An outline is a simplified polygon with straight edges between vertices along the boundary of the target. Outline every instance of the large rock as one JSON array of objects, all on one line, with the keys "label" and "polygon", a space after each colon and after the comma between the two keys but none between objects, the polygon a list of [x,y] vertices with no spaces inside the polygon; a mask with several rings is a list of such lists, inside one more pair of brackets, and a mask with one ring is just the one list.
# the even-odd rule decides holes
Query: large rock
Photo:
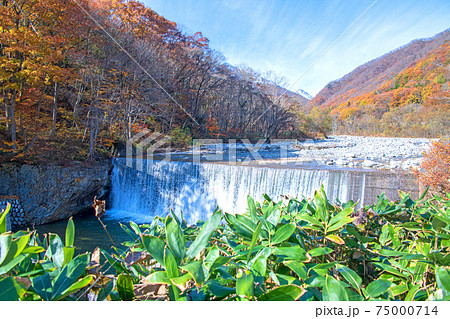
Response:
[{"label": "large rock", "polygon": [[0,195],[14,195],[19,197],[24,213],[24,225],[37,225],[67,218],[87,209],[92,209],[94,195],[99,199],[107,197],[110,187],[110,180],[109,176],[113,166],[109,159],[101,162],[87,163],[72,163],[67,167],[54,166],[26,165],[19,166],[7,165],[0,166]]},{"label": "large rock", "polygon": [[377,165],[377,163],[368,159],[365,159],[362,164],[362,166],[367,167],[373,167]]},{"label": "large rock", "polygon": [[344,166],[349,164],[349,161],[343,158],[339,158],[338,160],[337,158],[336,164],[340,166]]}]

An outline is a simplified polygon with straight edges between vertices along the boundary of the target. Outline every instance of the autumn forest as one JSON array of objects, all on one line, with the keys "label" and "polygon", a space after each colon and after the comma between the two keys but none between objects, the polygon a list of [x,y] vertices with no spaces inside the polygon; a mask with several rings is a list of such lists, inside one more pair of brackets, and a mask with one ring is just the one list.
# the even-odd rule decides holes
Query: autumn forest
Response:
[{"label": "autumn forest", "polygon": [[0,114],[0,157],[5,161],[78,160],[94,159],[108,153],[114,143],[128,139],[136,132],[144,128],[172,136],[171,145],[180,149],[191,143],[192,138],[242,138],[255,139],[316,137],[336,133],[389,136],[414,136],[437,137],[449,134],[450,108],[449,80],[450,76],[450,36],[448,31],[430,39],[418,41],[362,66],[343,78],[329,84],[311,101],[283,88],[289,87],[284,79],[272,73],[261,74],[247,67],[231,66],[220,53],[210,48],[208,41],[201,33],[185,34],[175,22],[169,21],[138,1],[110,0],[93,1],[83,0],[2,0],[0,7],[0,83],[2,95],[2,110]]}]

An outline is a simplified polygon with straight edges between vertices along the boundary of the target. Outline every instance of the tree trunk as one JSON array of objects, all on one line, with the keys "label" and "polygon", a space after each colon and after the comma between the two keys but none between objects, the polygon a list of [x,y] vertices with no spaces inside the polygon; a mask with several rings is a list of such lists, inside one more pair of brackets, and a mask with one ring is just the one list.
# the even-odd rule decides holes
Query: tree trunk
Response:
[{"label": "tree trunk", "polygon": [[94,109],[91,113],[90,121],[89,121],[90,141],[89,153],[88,157],[90,158],[94,158],[95,154],[96,140],[97,139],[99,122],[98,115],[98,110]]},{"label": "tree trunk", "polygon": [[38,128],[39,126],[40,112],[45,92],[45,87],[42,92],[39,100],[37,106],[37,112],[36,121],[37,123],[36,124]]},{"label": "tree trunk", "polygon": [[56,126],[57,108],[57,82],[55,82],[54,92],[54,96],[52,108],[52,125],[51,136],[54,137],[55,137],[56,133]]},{"label": "tree trunk", "polygon": [[5,110],[6,126],[6,128],[9,135],[10,130],[9,127],[11,126],[9,125],[10,109],[9,103],[8,92],[5,90],[3,90],[3,98]]},{"label": "tree trunk", "polygon": [[9,113],[10,131],[11,141],[13,144],[12,146],[14,150],[17,150],[17,144],[16,131],[15,110],[16,103],[17,91],[13,88],[11,95],[10,105],[9,109]]}]

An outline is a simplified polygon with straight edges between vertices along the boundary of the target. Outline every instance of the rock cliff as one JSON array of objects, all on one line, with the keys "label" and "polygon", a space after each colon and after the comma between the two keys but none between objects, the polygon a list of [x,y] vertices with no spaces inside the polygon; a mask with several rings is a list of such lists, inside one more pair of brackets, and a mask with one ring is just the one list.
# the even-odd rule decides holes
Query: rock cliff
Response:
[{"label": "rock cliff", "polygon": [[107,198],[110,187],[110,180],[109,175],[113,165],[109,159],[100,162],[84,163],[76,162],[66,167],[56,166],[25,165],[17,166],[4,164],[0,166],[0,196],[17,196],[23,209],[23,225],[32,226],[69,218],[71,216],[88,209],[92,209],[94,195],[99,199]]}]

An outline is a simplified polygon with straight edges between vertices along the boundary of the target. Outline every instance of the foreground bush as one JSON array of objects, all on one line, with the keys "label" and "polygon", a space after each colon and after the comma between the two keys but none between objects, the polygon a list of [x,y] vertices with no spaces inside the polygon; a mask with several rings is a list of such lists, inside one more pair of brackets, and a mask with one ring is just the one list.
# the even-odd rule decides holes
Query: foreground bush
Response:
[{"label": "foreground bush", "polygon": [[[13,234],[5,231],[4,220],[0,219],[1,246],[0,263],[0,300],[256,300],[450,300],[450,201],[438,196],[426,198],[425,193],[417,200],[412,200],[407,194],[400,192],[401,202],[390,202],[381,194],[377,203],[356,211],[354,202],[331,204],[322,187],[311,200],[287,198],[277,203],[266,196],[261,204],[248,197],[248,211],[241,215],[232,215],[216,209],[208,221],[188,226],[184,220],[172,214],[164,219],[157,216],[150,225],[140,225],[130,222],[130,227],[122,226],[132,239],[110,252],[103,249],[73,257],[74,223],[69,219],[65,243],[55,234],[48,234],[41,243],[35,232],[21,231]],[[104,261],[100,266],[100,253]]]},{"label": "foreground bush", "polygon": [[426,187],[430,187],[432,192],[442,195],[450,192],[450,141],[441,140],[432,143],[429,151],[425,154],[424,159],[419,169],[415,173],[421,183]]}]

